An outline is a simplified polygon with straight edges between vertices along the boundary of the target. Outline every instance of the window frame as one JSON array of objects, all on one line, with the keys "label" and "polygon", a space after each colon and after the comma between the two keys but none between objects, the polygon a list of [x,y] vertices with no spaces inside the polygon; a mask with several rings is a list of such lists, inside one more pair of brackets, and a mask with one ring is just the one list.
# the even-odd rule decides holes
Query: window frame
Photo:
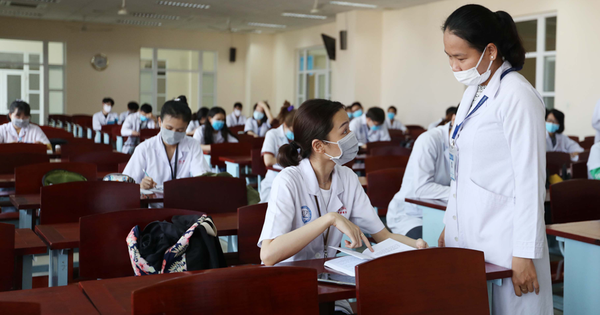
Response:
[{"label": "window frame", "polygon": [[[295,70],[295,100],[298,106],[308,99],[307,96],[307,74],[314,73],[317,81],[319,75],[324,74],[325,76],[325,93],[324,98],[330,100],[331,98],[331,82],[332,76],[331,65],[331,61],[327,55],[326,69],[315,69],[309,70],[307,69],[308,53],[309,50],[320,49],[326,50],[325,46],[321,45],[320,45],[297,49],[296,53]],[[302,68],[300,68],[300,60],[301,56],[304,64]],[[302,74],[302,80],[298,79]]]}]

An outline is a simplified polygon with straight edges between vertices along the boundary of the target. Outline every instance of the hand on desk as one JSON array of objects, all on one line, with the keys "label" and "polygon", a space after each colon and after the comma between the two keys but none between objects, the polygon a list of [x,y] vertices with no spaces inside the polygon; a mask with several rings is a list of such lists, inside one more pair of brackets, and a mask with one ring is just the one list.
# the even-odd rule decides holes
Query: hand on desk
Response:
[{"label": "hand on desk", "polygon": [[438,240],[438,247],[445,247],[445,228],[444,228],[440,235],[439,239]]},{"label": "hand on desk", "polygon": [[147,176],[146,177],[145,176],[140,184],[141,189],[143,189],[148,190],[153,188],[157,185],[153,180],[153,179]]},{"label": "hand on desk", "polygon": [[527,258],[513,257],[512,262],[512,272],[513,270],[512,280],[514,287],[515,294],[520,297],[523,294],[531,293],[535,291],[536,294],[539,294],[539,283],[538,283],[536,270],[532,260]]}]

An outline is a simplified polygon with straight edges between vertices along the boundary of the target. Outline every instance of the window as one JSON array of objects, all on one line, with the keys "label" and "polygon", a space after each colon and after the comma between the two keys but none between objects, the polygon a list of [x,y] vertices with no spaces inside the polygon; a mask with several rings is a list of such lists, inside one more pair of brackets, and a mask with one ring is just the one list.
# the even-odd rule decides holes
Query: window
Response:
[{"label": "window", "polygon": [[150,48],[141,48],[140,55],[140,103],[148,103],[153,105],[158,114],[163,104],[168,100],[175,98],[184,94],[192,111],[197,111],[201,106],[211,107],[215,106],[216,98],[216,73],[217,53],[210,51],[200,51]]},{"label": "window", "polygon": [[297,58],[298,62],[297,83],[297,97],[296,101],[298,106],[307,100],[317,98],[330,99],[331,95],[331,78],[330,61],[324,47],[313,48],[303,49],[298,52]]},{"label": "window", "polygon": [[524,45],[526,52],[526,59],[525,64],[521,72],[538,91],[542,95],[545,104],[548,109],[554,108],[555,88],[556,41],[557,17],[555,13],[532,17],[528,17],[519,19],[515,19],[518,31]]}]

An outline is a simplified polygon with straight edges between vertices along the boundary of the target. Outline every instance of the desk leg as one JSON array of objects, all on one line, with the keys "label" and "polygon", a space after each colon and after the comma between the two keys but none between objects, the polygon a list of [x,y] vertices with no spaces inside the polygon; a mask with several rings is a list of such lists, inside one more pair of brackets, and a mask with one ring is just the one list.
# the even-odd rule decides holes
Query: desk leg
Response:
[{"label": "desk leg", "polygon": [[31,229],[33,226],[33,211],[35,211],[35,209],[22,209],[20,210],[19,211],[19,228],[26,228]]},{"label": "desk leg", "polygon": [[62,249],[60,250],[50,250],[49,265],[49,287],[63,286],[68,284],[68,249]]},{"label": "desk leg", "polygon": [[423,238],[428,244],[431,247],[437,246],[437,242],[442,231],[443,231],[444,227],[443,218],[444,220],[445,211],[440,210],[422,206],[417,206],[422,210],[423,216]]},{"label": "desk leg", "polygon": [[122,152],[123,142],[123,137],[121,136],[117,136],[116,146],[116,150],[119,152]]},{"label": "desk leg", "polygon": [[239,178],[240,178],[240,169],[239,164],[235,163],[227,162],[225,162],[226,166],[226,171],[234,177]]},{"label": "desk leg", "polygon": [[109,143],[110,145],[110,138],[109,134],[105,133],[103,133],[103,143],[108,145]]},{"label": "desk leg", "polygon": [[24,255],[22,258],[22,289],[31,289],[32,287],[32,265],[33,255]]},{"label": "desk leg", "polygon": [[87,137],[88,139],[92,139],[93,137],[93,130],[89,128],[86,129],[87,133]]},{"label": "desk leg", "polygon": [[261,183],[263,179],[261,175],[258,175],[257,178],[258,187],[257,185],[258,191],[260,194],[261,190]]},{"label": "desk leg", "polygon": [[95,131],[94,142],[97,143],[101,143],[102,140],[101,139],[102,136],[100,131]]},{"label": "desk leg", "polygon": [[581,242],[575,240],[556,237],[558,241],[565,241],[564,270],[564,314],[596,314],[600,306],[600,268],[597,267],[600,260],[600,246]]}]

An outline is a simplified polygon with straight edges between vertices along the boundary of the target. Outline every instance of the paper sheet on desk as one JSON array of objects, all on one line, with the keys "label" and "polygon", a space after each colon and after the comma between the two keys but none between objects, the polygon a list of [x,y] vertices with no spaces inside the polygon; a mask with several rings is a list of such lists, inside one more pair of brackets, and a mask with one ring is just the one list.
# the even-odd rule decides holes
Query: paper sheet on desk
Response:
[{"label": "paper sheet on desk", "polygon": [[161,185],[162,186],[157,186],[153,188],[148,190],[144,189],[140,189],[140,192],[145,195],[150,195],[156,193],[164,193],[163,186]]}]

